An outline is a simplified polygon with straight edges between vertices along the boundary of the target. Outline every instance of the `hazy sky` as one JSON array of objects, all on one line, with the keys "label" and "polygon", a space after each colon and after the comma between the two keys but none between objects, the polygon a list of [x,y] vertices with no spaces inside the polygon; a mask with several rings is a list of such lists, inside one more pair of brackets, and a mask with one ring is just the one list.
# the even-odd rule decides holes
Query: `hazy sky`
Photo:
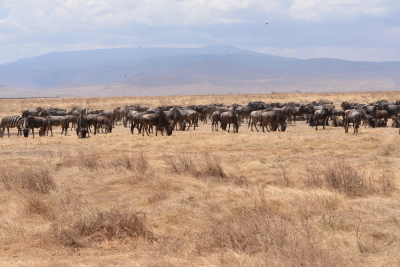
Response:
[{"label": "hazy sky", "polygon": [[36,56],[55,51],[64,51],[121,47],[202,47],[206,45],[232,45],[242,48],[273,55],[302,58],[314,58],[318,57],[370,61],[400,61],[400,1],[396,0],[0,0],[0,64],[17,60],[21,58]]}]

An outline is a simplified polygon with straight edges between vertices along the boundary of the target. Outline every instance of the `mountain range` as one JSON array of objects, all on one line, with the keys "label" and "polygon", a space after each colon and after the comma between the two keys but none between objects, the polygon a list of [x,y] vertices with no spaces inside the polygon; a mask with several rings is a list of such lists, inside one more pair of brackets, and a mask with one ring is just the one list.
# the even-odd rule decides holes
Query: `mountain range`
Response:
[{"label": "mountain range", "polygon": [[92,96],[155,95],[198,94],[257,93],[284,92],[324,92],[347,91],[400,90],[400,62],[372,62],[350,61],[335,59],[302,59],[273,56],[237,48],[233,46],[207,46],[203,48],[124,48],[61,52],[55,52],[36,57],[22,59],[14,62],[0,65],[0,97]]}]

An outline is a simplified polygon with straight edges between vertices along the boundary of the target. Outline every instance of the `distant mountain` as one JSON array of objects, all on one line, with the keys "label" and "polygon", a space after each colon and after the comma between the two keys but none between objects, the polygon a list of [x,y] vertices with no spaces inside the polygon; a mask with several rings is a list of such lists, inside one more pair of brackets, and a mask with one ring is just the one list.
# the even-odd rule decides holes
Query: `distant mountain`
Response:
[{"label": "distant mountain", "polygon": [[[271,91],[275,85],[280,90],[286,86],[291,91],[297,84],[303,88],[307,88],[307,82],[314,90],[327,84],[342,81],[353,81],[357,85],[365,83],[361,88],[370,89],[377,85],[372,81],[384,81],[385,86],[376,89],[397,90],[400,83],[400,62],[359,62],[331,59],[301,59],[272,56],[237,48],[233,46],[207,46],[203,48],[128,48],[94,50],[67,52],[55,52],[37,57],[22,59],[15,62],[0,65],[0,84],[18,88],[31,89],[39,89],[43,92],[57,90],[59,94],[65,88],[87,88],[92,85],[106,85],[119,84],[128,88],[138,88],[143,93],[151,88],[184,86],[198,85],[209,86],[219,86],[226,88],[231,86],[242,92],[260,91],[262,87]],[[78,90],[79,95],[86,95]],[[1,98],[4,91],[0,91]],[[154,94],[149,91],[149,95]]]}]

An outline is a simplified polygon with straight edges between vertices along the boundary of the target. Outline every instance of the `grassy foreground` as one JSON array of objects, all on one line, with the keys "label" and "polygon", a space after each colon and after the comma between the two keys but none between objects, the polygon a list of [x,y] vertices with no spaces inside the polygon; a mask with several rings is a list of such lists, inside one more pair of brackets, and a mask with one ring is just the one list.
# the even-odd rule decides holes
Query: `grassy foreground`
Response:
[{"label": "grassy foreground", "polygon": [[[74,266],[79,265],[102,266],[110,265],[129,266],[398,266],[400,261],[400,136],[395,128],[361,128],[358,134],[344,133],[344,129],[328,127],[317,131],[300,121],[293,125],[289,125],[286,132],[251,132],[246,125],[241,125],[238,135],[222,131],[211,132],[211,124],[202,124],[194,131],[174,132],[172,136],[138,136],[119,124],[111,134],[101,134],[85,139],[78,139],[73,131],[62,137],[58,128],[53,137],[17,138],[15,129],[11,129],[12,136],[0,139],[0,244],[2,266]],[[70,109],[75,106],[111,110],[118,106],[140,103],[151,107],[170,104],[246,103],[250,101],[283,102],[295,101],[304,103],[315,100],[329,99],[339,106],[342,101],[365,103],[383,99],[391,101],[400,100],[400,92],[378,92],[370,93],[296,94],[145,97],[0,100],[0,116],[19,114],[22,109],[33,109],[38,106]]]}]

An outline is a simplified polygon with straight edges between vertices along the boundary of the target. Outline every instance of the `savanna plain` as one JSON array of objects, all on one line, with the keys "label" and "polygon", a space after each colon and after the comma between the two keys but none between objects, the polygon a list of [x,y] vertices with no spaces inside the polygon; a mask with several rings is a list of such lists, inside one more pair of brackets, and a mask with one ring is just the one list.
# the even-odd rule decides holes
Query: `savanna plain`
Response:
[{"label": "savanna plain", "polygon": [[[55,128],[53,137],[19,137],[16,128],[10,129],[11,137],[4,136],[0,141],[0,261],[2,266],[296,266],[400,266],[400,140],[399,129],[392,128],[390,119],[388,128],[360,128],[359,133],[345,133],[343,128],[327,126],[325,130],[312,128],[303,121],[289,124],[285,132],[251,132],[243,122],[238,133],[212,132],[210,122],[188,131],[174,131],[171,136],[141,136],[120,125],[115,126],[112,133],[93,135],[89,138],[78,139],[74,130],[63,136],[59,127]],[[366,103],[384,99],[391,101],[400,100],[400,92],[356,93],[227,95],[131,97],[21,99],[0,99],[0,117],[18,114],[24,109],[59,107],[68,110],[75,106],[96,109],[112,110],[118,106],[141,104],[150,106],[224,103],[229,104],[253,101],[306,103],[323,99],[331,100],[339,108],[342,101]]]}]

